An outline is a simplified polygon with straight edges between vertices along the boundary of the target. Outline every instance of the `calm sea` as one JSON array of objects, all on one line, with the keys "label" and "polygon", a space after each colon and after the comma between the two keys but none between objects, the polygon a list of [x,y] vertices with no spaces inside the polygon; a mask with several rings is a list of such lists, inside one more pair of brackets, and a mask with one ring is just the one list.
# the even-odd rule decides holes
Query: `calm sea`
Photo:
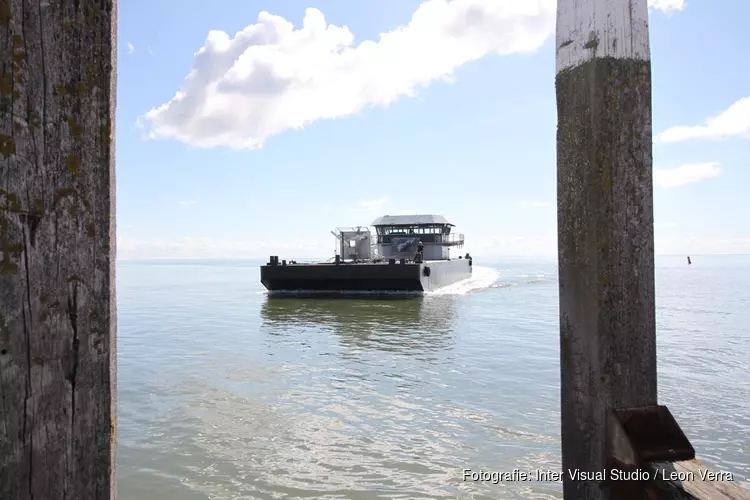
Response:
[{"label": "calm sea", "polygon": [[[461,498],[488,499],[561,498],[559,482],[463,482],[463,468],[495,472],[560,470],[559,429],[558,291],[556,263],[518,259],[477,265],[471,282],[417,299],[270,299],[262,292],[257,262],[206,261],[184,262],[123,262],[118,265],[119,335],[118,496],[122,499],[245,499],[338,498],[342,499]],[[657,258],[657,309],[660,401],[669,406],[703,460],[741,482],[750,482],[750,256],[694,257],[690,267],[683,257]]]}]

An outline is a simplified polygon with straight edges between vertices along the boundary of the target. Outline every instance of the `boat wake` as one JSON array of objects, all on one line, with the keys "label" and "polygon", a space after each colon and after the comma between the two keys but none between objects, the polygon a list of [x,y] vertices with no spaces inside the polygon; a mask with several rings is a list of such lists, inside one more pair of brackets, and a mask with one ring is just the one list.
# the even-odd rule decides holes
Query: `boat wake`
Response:
[{"label": "boat wake", "polygon": [[474,265],[471,277],[466,279],[430,292],[425,292],[425,295],[463,295],[476,290],[491,288],[499,277],[499,271],[493,268]]},{"label": "boat wake", "polygon": [[544,278],[539,278],[528,280],[524,280],[516,282],[494,283],[488,288],[496,289],[513,288],[521,286],[525,286],[542,284],[546,284],[554,280],[552,278],[546,277]]}]

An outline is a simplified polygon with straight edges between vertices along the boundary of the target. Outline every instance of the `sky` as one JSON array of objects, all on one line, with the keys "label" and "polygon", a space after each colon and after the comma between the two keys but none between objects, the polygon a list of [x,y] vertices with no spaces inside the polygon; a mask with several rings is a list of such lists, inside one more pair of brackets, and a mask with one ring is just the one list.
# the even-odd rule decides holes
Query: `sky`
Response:
[{"label": "sky", "polygon": [[[119,3],[117,124],[116,129],[118,259],[174,258],[312,258],[333,256],[335,241],[329,231],[342,226],[365,226],[383,214],[430,213],[445,215],[466,238],[466,250],[477,256],[553,256],[557,253],[556,208],[555,0],[361,0],[353,3],[330,0],[238,1],[132,0]],[[750,4],[748,0],[649,0],[653,93],[655,239],[657,254],[750,253],[750,66],[748,62]]]}]

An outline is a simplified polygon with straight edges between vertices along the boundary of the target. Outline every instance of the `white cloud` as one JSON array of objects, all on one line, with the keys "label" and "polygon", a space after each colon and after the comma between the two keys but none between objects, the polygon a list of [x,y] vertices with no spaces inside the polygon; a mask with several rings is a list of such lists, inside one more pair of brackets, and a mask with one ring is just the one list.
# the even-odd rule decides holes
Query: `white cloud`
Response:
[{"label": "white cloud", "polygon": [[383,196],[377,199],[367,200],[363,200],[358,203],[360,207],[366,210],[374,210],[379,208],[386,204],[389,200],[389,196]]},{"label": "white cloud", "polygon": [[117,237],[117,259],[128,260],[157,259],[211,259],[224,258],[228,259],[259,258],[265,258],[272,254],[278,255],[283,259],[326,258],[333,255],[333,237],[330,241],[322,239],[316,240],[262,241],[225,238],[190,237],[171,239],[144,240],[136,238],[125,238]]},{"label": "white cloud", "polygon": [[[490,54],[504,55],[530,53],[538,50],[555,31],[556,0],[425,0],[414,13],[409,23],[382,34],[377,41],[366,40],[355,46],[353,33],[345,26],[329,25],[319,9],[308,8],[300,29],[282,17],[264,11],[258,15],[257,23],[249,25],[232,37],[224,31],[213,30],[208,33],[204,46],[196,52],[193,66],[182,87],[170,101],[152,109],[139,119],[149,138],[172,138],[201,147],[227,146],[235,149],[258,148],[270,137],[292,129],[298,129],[318,120],[346,117],[370,106],[386,106],[403,97],[414,97],[420,88],[439,80],[450,80],[456,68]],[[674,0],[656,0],[652,5],[662,10],[681,8],[682,3]]]},{"label": "white cloud", "polygon": [[181,208],[185,208],[196,205],[197,203],[197,201],[191,200],[182,200],[184,201],[179,201],[178,203]]},{"label": "white cloud", "polygon": [[650,0],[649,5],[653,8],[664,11],[680,11],[684,10],[685,6],[685,0]]},{"label": "white cloud", "polygon": [[697,236],[688,236],[669,238],[661,238],[657,235],[655,242],[655,252],[659,255],[700,255],[723,254],[750,254],[750,236],[717,236],[713,235]]},{"label": "white cloud", "polygon": [[[283,259],[326,259],[334,256],[334,237],[313,239],[260,241],[228,238],[189,237],[170,239],[145,239],[122,237],[117,237],[117,259],[128,260],[159,259],[249,259],[266,258],[270,255],[278,255]],[[526,237],[516,236],[505,236],[486,240],[467,235],[467,241],[472,243],[465,249],[473,255],[490,256],[515,255],[551,256],[556,254],[557,239],[555,234],[551,233],[543,236]],[[453,251],[455,255],[466,253]]]},{"label": "white cloud", "polygon": [[[480,234],[472,235],[467,235],[467,245],[466,250],[479,259],[496,257],[513,256],[547,257],[557,255],[557,233],[545,231],[535,235],[523,234],[507,234],[494,238],[482,239]],[[675,235],[674,230],[662,232],[657,230],[655,236],[655,254],[660,255],[750,254],[750,236],[706,234],[698,235]]]},{"label": "white cloud", "polygon": [[532,236],[530,235],[517,235],[507,234],[492,238],[481,238],[480,233],[475,236],[467,234],[466,239],[467,245],[465,250],[478,257],[509,256],[554,256],[557,252],[557,233],[547,232]]},{"label": "white cloud", "polygon": [[729,108],[715,116],[707,119],[704,125],[694,126],[677,126],[668,129],[656,136],[656,140],[662,142],[679,142],[694,139],[720,139],[734,136],[750,138],[750,97],[745,97],[732,104]]},{"label": "white cloud", "polygon": [[133,44],[129,42],[127,42],[127,46],[128,52],[129,54],[133,54],[135,52],[135,48]]},{"label": "white cloud", "polygon": [[706,162],[708,163],[685,164],[675,168],[669,169],[655,169],[653,175],[654,183],[662,187],[678,187],[699,182],[717,177],[721,174],[721,169],[718,163],[714,162]]},{"label": "white cloud", "polygon": [[530,202],[522,202],[522,206],[526,207],[535,208],[542,208],[549,207],[550,203],[549,202],[541,201],[534,201]]},{"label": "white cloud", "polygon": [[[264,259],[273,254],[283,259],[326,259],[334,255],[334,241],[332,237],[312,239],[262,241],[226,238],[190,237],[171,239],[143,240],[136,238],[117,237],[117,257],[122,260],[167,259]],[[557,235],[553,230],[533,235],[519,235],[507,234],[485,239],[480,236],[486,233],[466,234],[468,245],[464,250],[479,258],[510,256],[553,257],[557,255]],[[656,253],[660,255],[671,254],[750,254],[750,236],[705,235],[699,236],[662,236],[657,232],[655,240]]]}]

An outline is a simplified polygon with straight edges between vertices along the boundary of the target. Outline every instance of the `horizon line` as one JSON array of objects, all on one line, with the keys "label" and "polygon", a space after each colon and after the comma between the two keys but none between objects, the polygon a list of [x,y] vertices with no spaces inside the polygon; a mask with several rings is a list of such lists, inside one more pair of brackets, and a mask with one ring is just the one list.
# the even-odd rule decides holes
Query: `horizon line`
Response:
[{"label": "horizon line", "polygon": [[[225,260],[229,261],[248,260],[264,260],[268,257],[160,257],[138,258],[123,258],[117,257],[116,261],[128,262],[141,261],[208,261]],[[738,256],[750,256],[750,253],[713,253],[689,254],[675,254],[655,254],[655,257],[680,257],[693,256],[697,257]],[[557,259],[558,256],[550,254],[544,255],[531,255],[533,256],[514,254],[506,254],[502,255],[498,255],[486,256],[490,259],[499,258],[548,259],[552,258]],[[333,257],[323,258],[325,257],[297,257],[290,260],[329,260]],[[479,258],[484,258],[480,254]]]}]

